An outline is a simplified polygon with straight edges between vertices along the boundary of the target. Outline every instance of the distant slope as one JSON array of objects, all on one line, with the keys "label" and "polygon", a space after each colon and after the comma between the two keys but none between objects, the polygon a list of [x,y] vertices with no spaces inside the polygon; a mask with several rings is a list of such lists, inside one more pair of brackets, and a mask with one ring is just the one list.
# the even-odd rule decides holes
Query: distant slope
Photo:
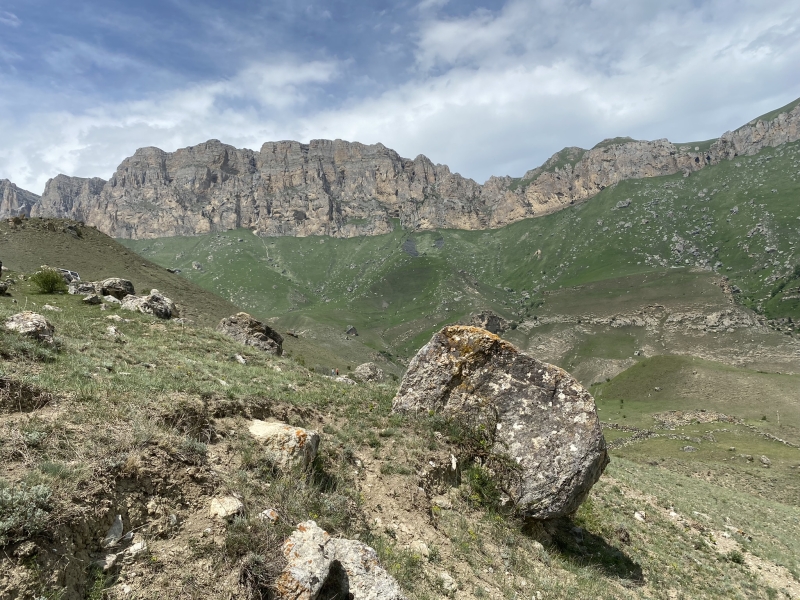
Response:
[{"label": "distant slope", "polygon": [[[201,325],[215,326],[221,318],[238,312],[238,308],[230,302],[180,276],[170,273],[161,267],[131,252],[109,237],[93,228],[83,226],[78,223],[55,219],[35,219],[24,219],[19,226],[5,221],[0,222],[0,259],[5,267],[16,271],[33,272],[43,265],[70,269],[78,272],[83,280],[96,280],[109,277],[122,277],[132,281],[137,292],[147,292],[153,288],[159,289],[180,305],[181,315]],[[66,225],[70,225],[79,235],[71,234]]]},{"label": "distant slope", "polygon": [[[530,219],[493,231],[442,230],[410,233],[399,229],[385,235],[353,239],[309,238],[261,238],[246,230],[199,236],[123,242],[163,266],[183,268],[184,275],[207,289],[222,290],[230,300],[263,317],[301,328],[316,322],[341,333],[349,323],[359,330],[358,340],[377,351],[409,358],[439,326],[464,318],[479,308],[490,308],[518,323],[518,328],[506,334],[540,355],[576,370],[586,384],[624,369],[636,350],[647,348],[649,353],[688,353],[743,366],[798,371],[796,342],[792,335],[776,335],[766,324],[792,334],[800,317],[800,254],[797,243],[800,232],[800,143],[796,142],[708,167],[686,179],[682,174],[622,182],[601,192],[593,201],[538,219]],[[620,357],[599,353],[600,347],[625,349]],[[639,313],[657,311],[651,327]],[[626,342],[618,339],[622,332],[631,334]],[[201,263],[201,271],[191,268],[192,261]],[[605,342],[588,343],[592,335]],[[618,314],[619,320],[602,324]]]},{"label": "distant slope", "polygon": [[381,144],[368,145],[340,140],[312,140],[308,145],[292,141],[266,142],[259,151],[240,149],[214,140],[168,153],[153,147],[140,149],[123,161],[109,181],[59,176],[49,180],[41,199],[29,208],[32,216],[68,217],[84,221],[117,238],[144,239],[182,235],[198,235],[247,227],[265,236],[295,236],[326,235],[343,238],[387,234],[397,225],[408,231],[447,229],[478,230],[498,228],[527,218],[549,214],[592,198],[604,189],[624,181],[682,173],[687,175],[713,165],[800,139],[800,105],[789,104],[787,110],[747,124],[712,141],[678,146],[665,139],[639,142],[625,136],[604,140],[590,150],[566,148],[553,155],[545,164],[529,171],[521,178],[493,177],[482,185],[422,156],[407,160]]}]

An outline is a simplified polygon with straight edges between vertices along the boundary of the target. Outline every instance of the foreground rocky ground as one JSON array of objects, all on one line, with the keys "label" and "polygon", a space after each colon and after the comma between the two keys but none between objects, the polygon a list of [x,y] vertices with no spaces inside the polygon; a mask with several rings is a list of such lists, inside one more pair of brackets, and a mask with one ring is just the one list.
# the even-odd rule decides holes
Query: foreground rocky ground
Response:
[{"label": "foreground rocky ground", "polygon": [[[671,433],[699,440],[656,438],[625,445],[612,461],[575,515],[534,525],[517,518],[480,457],[480,439],[434,412],[413,415],[391,412],[396,383],[338,381],[311,372],[293,361],[238,342],[213,330],[126,310],[112,303],[85,305],[80,296],[37,294],[14,272],[8,295],[0,298],[1,320],[26,309],[41,313],[54,327],[51,341],[36,342],[4,329],[0,333],[0,598],[194,598],[269,597],[286,563],[283,544],[301,524],[313,521],[333,538],[363,542],[376,550],[378,562],[410,598],[799,598],[800,510],[791,499],[776,501],[774,491],[798,475],[798,448],[737,429],[735,423],[670,421]],[[276,421],[320,435],[315,457],[309,457],[298,442],[297,462],[281,462],[263,438],[263,423]],[[726,486],[720,467],[687,461],[718,445],[708,435],[756,459],[726,462],[743,484]],[[690,444],[699,451],[682,452]]]}]

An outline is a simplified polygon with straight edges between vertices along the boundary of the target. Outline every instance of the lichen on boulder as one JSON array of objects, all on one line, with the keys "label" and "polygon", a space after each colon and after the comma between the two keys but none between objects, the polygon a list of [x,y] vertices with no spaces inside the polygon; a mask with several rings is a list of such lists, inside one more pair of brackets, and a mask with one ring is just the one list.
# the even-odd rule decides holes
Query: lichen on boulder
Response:
[{"label": "lichen on boulder", "polygon": [[574,378],[561,368],[540,361],[517,350],[514,346],[485,330],[467,326],[450,326],[440,330],[413,358],[393,403],[395,412],[436,412],[467,424],[482,436],[494,455],[506,457],[514,468],[504,472],[499,483],[523,516],[536,519],[548,519],[570,514],[578,508],[602,473],[609,460],[593,397]]},{"label": "lichen on boulder", "polygon": [[260,349],[278,356],[282,355],[282,348],[283,338],[278,332],[245,312],[241,312],[221,320],[216,330],[244,344]]}]

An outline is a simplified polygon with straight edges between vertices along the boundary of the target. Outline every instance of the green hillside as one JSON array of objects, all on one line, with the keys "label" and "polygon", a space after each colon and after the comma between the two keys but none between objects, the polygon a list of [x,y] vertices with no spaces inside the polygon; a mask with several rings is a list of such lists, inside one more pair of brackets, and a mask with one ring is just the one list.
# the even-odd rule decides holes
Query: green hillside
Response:
[{"label": "green hillside", "polygon": [[[520,324],[549,313],[577,310],[581,298],[593,298],[580,309],[605,315],[625,306],[631,310],[673,296],[684,310],[701,304],[706,311],[730,309],[730,295],[724,296],[719,285],[721,276],[729,277],[737,303],[755,310],[779,328],[793,330],[787,319],[800,320],[800,253],[796,247],[800,229],[800,144],[794,143],[712,166],[684,178],[682,174],[621,182],[584,203],[544,217],[526,220],[498,230],[409,232],[400,229],[383,236],[342,239],[322,238],[260,238],[245,230],[187,238],[123,241],[126,246],[163,267],[180,268],[184,277],[263,318],[274,319],[283,326],[305,331],[344,353],[345,359],[326,353],[323,360],[343,368],[365,357],[366,350],[402,364],[441,325],[464,318],[477,309],[489,308]],[[349,324],[358,328],[360,348],[346,340],[344,330]],[[698,341],[689,340],[666,351],[681,353]],[[529,334],[509,332],[511,338],[527,345]],[[589,382],[603,370],[591,369],[583,380]],[[308,365],[323,361],[309,349]],[[550,358],[562,360],[563,352]]]}]

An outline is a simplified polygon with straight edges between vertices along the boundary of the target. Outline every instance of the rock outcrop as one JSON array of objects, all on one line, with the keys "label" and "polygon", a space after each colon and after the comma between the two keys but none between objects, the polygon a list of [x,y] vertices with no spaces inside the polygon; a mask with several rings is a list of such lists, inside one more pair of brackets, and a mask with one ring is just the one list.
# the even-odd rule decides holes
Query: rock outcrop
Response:
[{"label": "rock outcrop", "polygon": [[18,187],[7,179],[0,179],[0,217],[4,218],[22,215],[29,216],[32,207],[38,205],[40,201],[39,196]]},{"label": "rock outcrop", "polygon": [[380,566],[376,551],[362,542],[340,538],[332,538],[313,521],[307,521],[299,524],[290,537],[284,542],[283,551],[287,564],[275,583],[276,596],[281,600],[320,600],[330,598],[349,598],[353,600],[404,600],[405,597],[396,581]]},{"label": "rock outcrop", "polygon": [[421,156],[411,160],[380,144],[367,145],[339,140],[312,140],[309,144],[287,141],[264,143],[260,150],[239,149],[214,140],[168,153],[155,147],[142,148],[123,161],[109,181],[60,175],[48,181],[41,198],[1,181],[0,217],[22,212],[33,216],[64,217],[84,221],[113,237],[135,239],[198,234],[246,227],[263,236],[329,235],[339,237],[382,234],[394,229],[393,218],[409,230],[498,228],[525,218],[547,214],[586,200],[622,180],[696,171],[721,161],[800,139],[800,105],[791,106],[774,118],[756,120],[722,136],[710,146],[676,145],[667,140],[639,141],[628,138],[607,139],[591,149],[565,148],[521,178],[493,177],[481,185]]},{"label": "rock outcrop", "polygon": [[[128,310],[140,312],[144,314],[150,314],[163,319],[169,319],[178,316],[178,310],[174,302],[169,298],[165,296],[155,289],[152,289],[149,295],[143,296],[137,296],[131,295],[125,296],[121,303],[121,308]],[[109,296],[113,299],[117,296]]]},{"label": "rock outcrop", "polygon": [[516,468],[501,481],[522,516],[538,519],[549,519],[574,512],[585,498],[609,461],[593,398],[573,377],[558,367],[541,362],[523,353],[490,332],[470,326],[450,326],[437,333],[413,358],[393,403],[393,410],[405,412],[437,412],[465,424],[482,436],[495,454],[507,457]]},{"label": "rock outcrop", "polygon": [[262,350],[278,356],[282,356],[282,348],[283,338],[278,332],[244,312],[240,312],[235,315],[222,319],[216,328],[218,332],[222,333],[242,343]]},{"label": "rock outcrop", "polygon": [[253,420],[249,427],[250,434],[258,440],[266,457],[275,468],[285,470],[298,466],[304,469],[311,465],[316,457],[320,439],[319,434],[315,431],[293,426],[279,422],[267,422],[259,420]]},{"label": "rock outcrop", "polygon": [[352,375],[356,380],[364,382],[378,382],[383,381],[385,375],[382,369],[372,362],[368,362],[360,365],[355,368]]},{"label": "rock outcrop", "polygon": [[36,340],[51,344],[53,343],[54,327],[46,318],[36,312],[26,311],[11,316],[7,318],[4,324],[5,329]]},{"label": "rock outcrop", "polygon": [[471,316],[469,324],[486,330],[494,334],[498,335],[506,331],[509,327],[509,323],[507,320],[490,310],[484,310]]}]

